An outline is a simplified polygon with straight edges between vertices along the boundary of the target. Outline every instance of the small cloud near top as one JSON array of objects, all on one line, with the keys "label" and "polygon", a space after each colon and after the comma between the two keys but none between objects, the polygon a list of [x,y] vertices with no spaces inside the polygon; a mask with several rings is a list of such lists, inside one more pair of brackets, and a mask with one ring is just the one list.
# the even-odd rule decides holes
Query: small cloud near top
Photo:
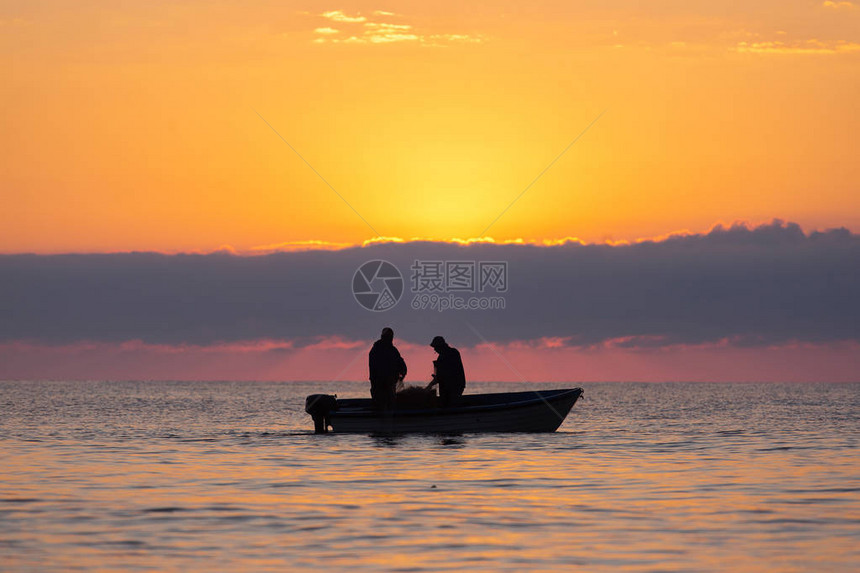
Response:
[{"label": "small cloud near top", "polygon": [[426,34],[416,32],[411,24],[387,21],[384,19],[401,16],[393,12],[382,10],[374,10],[370,19],[360,13],[348,14],[341,10],[329,10],[318,15],[343,26],[343,30],[330,27],[317,27],[314,31],[316,35],[314,43],[374,44],[411,43],[427,47],[444,47],[454,44],[479,43],[483,41],[483,37],[461,33],[444,33]]},{"label": "small cloud near top", "polygon": [[849,10],[855,8],[855,6],[852,2],[846,1],[838,1],[826,0],[822,3],[822,7],[825,8],[835,10]]},{"label": "small cloud near top", "polygon": [[362,15],[351,16],[346,14],[341,10],[333,10],[319,14],[323,17],[336,22],[349,23],[359,23],[364,22],[368,19]]}]

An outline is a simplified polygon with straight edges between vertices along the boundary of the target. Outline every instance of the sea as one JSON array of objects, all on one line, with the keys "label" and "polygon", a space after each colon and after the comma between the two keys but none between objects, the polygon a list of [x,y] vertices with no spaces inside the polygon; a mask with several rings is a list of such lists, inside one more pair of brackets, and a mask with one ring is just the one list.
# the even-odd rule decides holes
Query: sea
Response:
[{"label": "sea", "polygon": [[469,384],[467,394],[581,386],[585,393],[557,432],[549,434],[373,435],[316,435],[303,403],[308,393],[331,393],[343,397],[367,396],[367,383],[0,381],[0,571],[406,571],[746,571],[803,572],[860,571],[860,384],[688,383]]}]

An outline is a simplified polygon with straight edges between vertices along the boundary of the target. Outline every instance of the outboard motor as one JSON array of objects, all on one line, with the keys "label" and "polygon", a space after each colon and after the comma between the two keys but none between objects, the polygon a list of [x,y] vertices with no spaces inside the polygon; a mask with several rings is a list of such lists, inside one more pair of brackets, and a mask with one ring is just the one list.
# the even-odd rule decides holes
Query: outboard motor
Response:
[{"label": "outboard motor", "polygon": [[328,416],[330,412],[337,409],[336,395],[314,394],[306,397],[306,412],[311,415],[315,426],[315,433],[327,433],[328,424]]}]

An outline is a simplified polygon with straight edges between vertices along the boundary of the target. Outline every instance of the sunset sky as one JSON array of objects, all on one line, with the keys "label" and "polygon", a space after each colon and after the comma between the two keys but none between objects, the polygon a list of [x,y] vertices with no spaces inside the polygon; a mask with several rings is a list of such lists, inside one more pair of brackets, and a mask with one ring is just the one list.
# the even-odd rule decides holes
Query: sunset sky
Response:
[{"label": "sunset sky", "polygon": [[[528,2],[337,2],[214,1],[0,0],[0,154],[0,254],[35,255],[152,252],[167,254],[229,251],[245,256],[319,245],[329,252],[383,237],[444,242],[487,236],[498,242],[552,243],[573,237],[584,243],[620,245],[682,233],[706,238],[714,225],[743,221],[751,229],[778,219],[798,224],[803,237],[835,228],[848,229],[831,268],[815,270],[847,277],[835,292],[856,300],[860,193],[857,135],[860,123],[860,2],[759,0],[741,3],[692,0]],[[825,379],[856,379],[860,334],[850,328],[831,337],[806,336],[804,332],[752,346],[731,342],[746,331],[704,340],[673,339],[654,354],[612,342],[633,334],[614,331],[585,350],[558,332],[568,368],[547,368],[547,347],[501,335],[503,320],[463,336],[459,345],[474,348],[476,377],[488,379],[814,379],[823,360],[829,365]],[[316,378],[306,344],[262,373],[257,353],[244,364],[228,335],[204,341],[147,339],[147,332],[53,337],[52,316],[19,313],[21,292],[0,287],[7,326],[0,326],[0,377],[137,377],[129,371],[171,353],[173,368],[136,371],[155,378],[213,376],[211,353],[236,366],[231,378]],[[365,337],[333,327],[307,334],[361,351],[387,319],[366,313],[349,320],[369,332]],[[290,342],[292,334],[248,331],[246,338],[259,353]],[[21,284],[17,257],[0,260],[6,284]],[[419,360],[429,360],[422,335],[403,319]],[[359,368],[334,373],[343,358],[329,356],[333,371],[319,377],[363,377]],[[56,294],[71,307],[81,302],[71,290]],[[500,362],[490,343],[499,343],[511,357]],[[344,268],[347,298],[354,266]],[[45,328],[15,329],[29,320]],[[637,337],[655,326],[643,323]]]}]

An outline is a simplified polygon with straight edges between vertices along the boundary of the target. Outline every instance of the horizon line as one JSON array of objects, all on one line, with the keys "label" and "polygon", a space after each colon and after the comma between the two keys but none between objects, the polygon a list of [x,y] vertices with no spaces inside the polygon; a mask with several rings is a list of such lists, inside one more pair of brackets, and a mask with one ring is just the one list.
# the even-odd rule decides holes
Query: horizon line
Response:
[{"label": "horizon line", "polygon": [[777,217],[757,222],[737,219],[729,223],[719,220],[704,231],[694,231],[684,228],[657,235],[631,239],[588,241],[572,235],[555,238],[518,238],[497,240],[491,237],[450,238],[378,236],[358,242],[341,242],[318,239],[295,240],[248,247],[243,249],[225,243],[213,249],[165,250],[153,249],[137,249],[70,251],[0,251],[0,256],[30,255],[45,256],[74,255],[144,254],[181,255],[203,255],[224,254],[246,257],[262,256],[279,253],[322,251],[339,251],[364,248],[385,244],[432,243],[465,246],[476,244],[528,246],[547,248],[570,245],[615,247],[636,245],[644,243],[661,243],[669,240],[708,235],[719,232],[741,229],[749,231],[770,227],[786,229],[796,227],[806,236],[840,230],[855,234],[854,230],[843,225],[804,231],[800,224]]}]

